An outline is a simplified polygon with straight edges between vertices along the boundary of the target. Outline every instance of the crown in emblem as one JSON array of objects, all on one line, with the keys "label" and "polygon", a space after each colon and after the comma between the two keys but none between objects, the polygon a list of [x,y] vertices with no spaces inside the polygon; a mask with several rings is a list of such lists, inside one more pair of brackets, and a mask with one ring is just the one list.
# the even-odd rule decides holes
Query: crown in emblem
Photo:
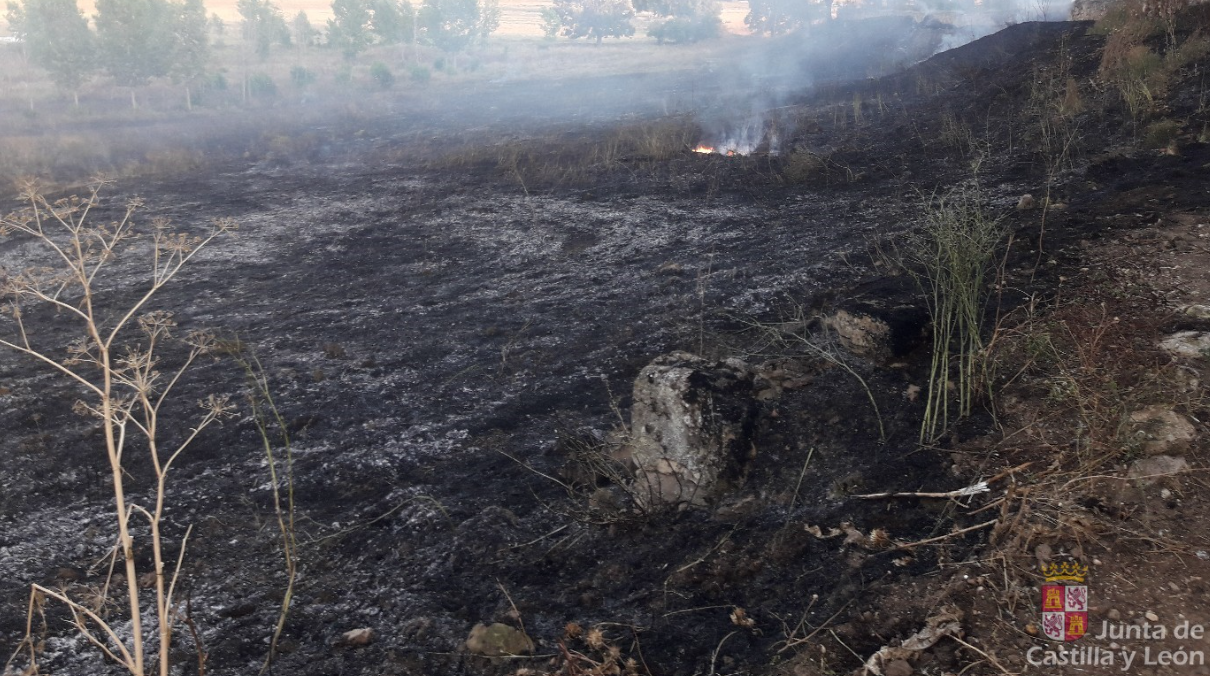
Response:
[{"label": "crown in emblem", "polygon": [[1060,563],[1049,563],[1042,566],[1042,572],[1048,582],[1058,582],[1062,581],[1083,582],[1088,574],[1088,566],[1070,561],[1065,561]]}]

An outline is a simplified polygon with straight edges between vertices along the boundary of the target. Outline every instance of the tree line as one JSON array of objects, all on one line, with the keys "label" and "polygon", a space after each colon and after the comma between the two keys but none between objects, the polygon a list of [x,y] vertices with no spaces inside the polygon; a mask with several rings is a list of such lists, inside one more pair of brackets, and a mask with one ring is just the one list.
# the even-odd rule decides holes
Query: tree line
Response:
[{"label": "tree line", "polygon": [[[549,37],[586,38],[601,42],[603,38],[631,37],[635,31],[632,20],[637,12],[649,12],[656,17],[647,33],[661,43],[679,43],[694,42],[719,36],[721,29],[720,6],[717,0],[554,0],[552,6],[542,11],[544,33]],[[748,0],[749,10],[744,22],[755,34],[782,35],[831,18],[834,0]]]},{"label": "tree line", "polygon": [[[29,61],[47,71],[55,84],[78,102],[78,89],[99,71],[111,76],[116,84],[130,88],[132,106],[137,108],[136,90],[154,78],[170,78],[185,88],[187,106],[192,107],[192,89],[205,79],[211,56],[211,33],[221,35],[226,27],[218,16],[208,16],[201,0],[98,0],[91,22],[78,7],[77,0],[8,0],[6,18],[11,30],[21,38]],[[351,59],[373,45],[423,43],[455,54],[485,40],[500,24],[499,0],[421,0],[418,6],[410,0],[331,0],[333,18],[327,21],[323,43]],[[596,41],[633,36],[635,12],[649,12],[656,17],[647,34],[661,43],[688,43],[715,37],[721,32],[720,6],[717,0],[556,0],[541,13],[545,35]],[[273,45],[319,44],[321,34],[301,10],[289,23],[273,0],[238,0],[239,36],[247,57],[267,58]],[[832,0],[749,0],[750,11],[745,20],[753,32],[778,35],[831,16]],[[248,81],[245,75],[243,86],[247,97]]]},{"label": "tree line", "polygon": [[721,33],[720,3],[714,0],[625,0],[554,0],[553,5],[542,10],[543,30],[549,39],[560,35],[572,39],[585,38],[599,43],[605,38],[619,38],[633,36],[636,30],[632,22],[637,12],[651,12],[656,18],[647,32],[660,43],[689,43],[716,37]]},{"label": "tree line", "polygon": [[[46,71],[57,87],[71,94],[77,105],[79,88],[95,75],[104,72],[118,85],[130,88],[132,107],[139,106],[135,91],[153,78],[169,78],[185,87],[187,103],[192,108],[192,89],[205,78],[211,57],[211,33],[222,35],[226,25],[217,15],[208,17],[202,0],[96,0],[96,14],[89,20],[80,9],[76,0],[7,0],[5,18],[12,32],[19,37],[28,60]],[[370,45],[421,42],[453,53],[483,40],[500,25],[497,0],[424,0],[418,8],[408,0],[332,0],[333,18],[328,21],[326,43],[351,60]],[[238,0],[240,44],[254,56],[266,60],[274,44],[318,44],[320,34],[301,10],[289,24],[273,0]]]}]

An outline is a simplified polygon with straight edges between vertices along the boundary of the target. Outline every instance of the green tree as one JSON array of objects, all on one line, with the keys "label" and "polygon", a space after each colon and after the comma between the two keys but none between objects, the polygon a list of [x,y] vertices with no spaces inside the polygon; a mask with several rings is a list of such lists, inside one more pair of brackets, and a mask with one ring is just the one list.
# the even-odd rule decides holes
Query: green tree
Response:
[{"label": "green tree", "polygon": [[95,20],[101,63],[120,86],[130,87],[132,107],[137,108],[136,88],[144,85],[152,78],[169,74],[175,49],[174,43],[175,9],[165,0],[96,0],[97,14]]},{"label": "green tree", "polygon": [[394,84],[396,79],[394,75],[386,65],[380,62],[376,62],[371,66],[370,73],[371,77],[375,80],[379,87],[385,90],[391,88]]},{"label": "green tree", "polygon": [[818,19],[830,19],[833,0],[749,0],[749,11],[744,20],[746,25],[755,32],[771,35],[782,35],[802,27]]},{"label": "green tree", "polygon": [[721,5],[715,0],[640,0],[634,5],[637,11],[650,11],[665,18],[654,23],[648,31],[648,35],[656,38],[659,43],[671,42],[678,43],[695,42],[716,37],[721,33]]},{"label": "green tree", "polygon": [[605,37],[628,37],[634,35],[635,29],[631,22],[635,12],[630,0],[555,0],[554,8],[558,14],[564,35],[572,39],[585,38],[594,39],[599,45]]},{"label": "green tree", "polygon": [[[5,19],[11,33],[18,38],[24,37],[24,12],[22,6],[14,0],[7,0]],[[30,111],[34,111],[34,100],[29,88],[29,82],[24,82],[23,86],[28,102]],[[18,42],[23,63],[28,60],[28,53],[26,41]]]},{"label": "green tree", "polygon": [[222,47],[225,44],[224,37],[226,29],[226,25],[222,18],[215,14],[211,14],[208,23],[208,29],[213,39],[213,45]]},{"label": "green tree", "polygon": [[489,35],[498,29],[501,21],[502,14],[498,0],[480,0],[479,4],[480,10],[480,15],[476,30],[477,34],[476,39],[481,42],[486,41]]},{"label": "green tree", "polygon": [[11,3],[9,14],[16,16],[19,28],[28,46],[30,61],[47,71],[57,86],[64,90],[72,93],[74,103],[78,107],[78,90],[95,68],[96,42],[87,20],[80,11],[75,0],[27,0],[22,8],[17,8]]},{"label": "green tree", "polygon": [[308,47],[314,45],[317,37],[317,32],[304,11],[300,10],[291,23],[291,30],[293,35],[294,43],[302,47]]},{"label": "green tree", "polygon": [[171,74],[178,81],[184,83],[185,87],[187,109],[192,110],[193,101],[192,92],[192,84],[203,77],[209,60],[208,21],[202,0],[186,0],[175,7],[177,14],[175,22],[175,46]]},{"label": "green tree", "polygon": [[240,26],[242,59],[241,86],[241,98],[246,104],[254,93],[249,69],[252,53],[256,54],[262,61],[268,57],[272,44],[276,41],[286,45],[290,45],[290,30],[278,7],[270,0],[238,0],[236,6],[242,18]]},{"label": "green tree", "polygon": [[25,31],[24,27],[25,15],[23,7],[17,2],[13,0],[8,0],[6,7],[5,20],[9,30],[14,36],[22,37]]},{"label": "green tree", "polygon": [[412,42],[414,37],[414,12],[411,3],[405,0],[401,3],[396,0],[369,0],[369,8],[372,14],[370,29],[379,41],[387,44],[406,43]]},{"label": "green tree", "polygon": [[559,12],[553,7],[545,7],[540,10],[541,23],[542,29],[545,39],[553,41],[559,34],[563,28]]},{"label": "green tree", "polygon": [[242,16],[241,35],[246,45],[251,45],[262,61],[267,58],[273,43],[277,42],[287,46],[290,44],[290,30],[279,8],[270,0],[238,0],[237,9]]},{"label": "green tree", "polygon": [[425,0],[418,17],[421,30],[426,41],[448,52],[456,52],[467,48],[472,44],[483,40],[498,27],[500,18],[499,6],[494,0]]},{"label": "green tree", "polygon": [[334,0],[331,4],[333,18],[328,20],[328,32],[327,41],[330,46],[340,49],[346,58],[351,60],[371,44],[371,36],[369,28],[372,15],[368,0]]}]

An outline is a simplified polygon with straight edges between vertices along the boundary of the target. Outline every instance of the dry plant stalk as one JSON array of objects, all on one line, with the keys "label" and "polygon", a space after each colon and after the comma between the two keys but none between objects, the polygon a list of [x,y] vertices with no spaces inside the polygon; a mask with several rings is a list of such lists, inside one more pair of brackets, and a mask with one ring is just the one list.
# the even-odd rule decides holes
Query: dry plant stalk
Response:
[{"label": "dry plant stalk", "polygon": [[[189,333],[182,342],[190,348],[182,364],[162,373],[160,352],[176,327],[170,313],[149,308],[151,301],[197,253],[219,236],[237,228],[231,220],[216,221],[204,236],[191,236],[173,229],[165,219],[153,219],[149,230],[150,284],[136,299],[113,313],[100,312],[102,281],[120,255],[130,252],[139,237],[133,217],[142,204],[138,199],[129,202],[121,219],[106,224],[90,218],[105,182],[96,180],[85,199],[75,196],[50,202],[33,181],[20,186],[24,208],[0,218],[0,238],[24,239],[39,247],[53,262],[0,276],[0,295],[8,302],[4,309],[16,336],[0,339],[0,346],[30,357],[75,383],[83,393],[74,411],[100,419],[106,453],[112,473],[118,546],[124,561],[131,637],[120,636],[112,624],[65,590],[33,585],[34,591],[65,604],[71,613],[73,624],[88,641],[135,676],[144,676],[147,641],[142,625],[142,607],[130,520],[137,514],[147,520],[154,564],[155,590],[154,613],[157,623],[158,673],[168,676],[172,633],[178,614],[174,595],[189,531],[179,543],[175,567],[166,572],[164,536],[161,531],[169,472],[173,464],[205,428],[220,420],[229,411],[227,398],[212,395],[200,402],[202,413],[178,444],[164,444],[160,411],[187,370],[214,347],[213,336],[198,332]],[[45,307],[74,323],[80,335],[59,357],[60,347],[38,344],[33,331],[38,327],[26,323],[26,308]],[[130,458],[124,454],[135,437],[146,446],[156,483],[147,505],[125,491]]]},{"label": "dry plant stalk", "polygon": [[1038,136],[1038,151],[1042,156],[1045,169],[1045,190],[1042,200],[1038,253],[1035,270],[1039,267],[1044,254],[1047,218],[1052,206],[1052,194],[1062,172],[1072,167],[1073,160],[1082,139],[1079,115],[1085,109],[1078,81],[1072,76],[1072,59],[1065,37],[1061,42],[1054,69],[1035,70],[1028,106],[1028,112]]},{"label": "dry plant stalk", "polygon": [[[292,444],[288,426],[274,400],[266,371],[254,352],[242,350],[243,343],[237,337],[222,346],[244,370],[249,386],[248,400],[264,451],[271,482],[274,511],[282,541],[282,547],[287,583],[265,661],[259,673],[264,674],[270,669],[277,655],[279,642],[293,602],[298,572],[296,514],[294,492]],[[285,453],[284,462],[278,459],[274,451],[275,442],[280,443]],[[279,473],[279,462],[283,467]]]}]

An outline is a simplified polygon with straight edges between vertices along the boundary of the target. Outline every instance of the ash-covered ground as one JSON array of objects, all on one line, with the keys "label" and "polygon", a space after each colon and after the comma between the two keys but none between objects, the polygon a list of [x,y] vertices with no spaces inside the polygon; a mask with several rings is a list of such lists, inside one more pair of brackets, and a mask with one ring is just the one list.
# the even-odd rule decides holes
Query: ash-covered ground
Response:
[{"label": "ash-covered ground", "polygon": [[[921,403],[906,396],[925,377],[924,318],[910,278],[888,276],[874,245],[917,225],[925,195],[970,179],[968,162],[936,140],[944,110],[963,114],[1020,87],[1031,66],[1069,48],[1085,73],[1093,68],[1098,39],[1086,35],[1088,24],[1021,25],[882,80],[801,91],[777,101],[794,115],[770,113],[757,124],[780,134],[785,150],[732,157],[691,152],[643,155],[615,132],[680,119],[697,142],[717,142],[735,105],[663,116],[670,97],[619,99],[626,79],[602,81],[576,122],[496,117],[473,92],[365,121],[288,131],[296,143],[221,153],[203,169],[170,177],[123,180],[105,191],[114,209],[132,195],[147,201],[142,220],[156,214],[197,232],[212,218],[233,217],[241,230],[207,248],[155,302],[185,329],[216,330],[258,356],[291,434],[300,575],[273,674],[477,674],[549,669],[570,622],[603,628],[606,640],[653,674],[773,673],[808,626],[835,626],[835,638],[863,657],[919,628],[936,600],[913,596],[915,580],[967,551],[963,536],[946,541],[953,547],[875,551],[813,535],[809,526],[884,529],[901,542],[930,538],[967,524],[949,503],[863,501],[851,494],[895,490],[949,490],[963,486],[949,453],[917,448]],[[70,410],[79,393],[29,360],[6,353],[0,361],[5,466],[0,504],[0,646],[14,649],[24,634],[28,584],[64,585],[79,594],[101,585],[114,541],[108,471],[96,430]],[[709,507],[636,514],[624,503],[603,509],[596,479],[578,474],[570,439],[602,440],[625,420],[632,381],[645,364],[672,349],[779,364],[802,383],[762,403],[748,470],[729,495]],[[265,658],[286,583],[262,441],[249,410],[239,415],[204,433],[178,464],[170,488],[167,534],[174,544],[192,526],[181,584],[212,675],[256,673]],[[756,353],[751,322],[770,324],[855,304],[903,319],[902,342],[883,363],[844,357],[861,379],[806,352]],[[1134,179],[1195,180],[1182,170],[1208,160],[1204,144],[1169,166],[1139,160],[1132,180],[1097,166],[1045,234],[1052,254],[1110,228],[1093,215]],[[210,392],[242,397],[246,375],[231,359],[219,358],[192,369],[166,413],[170,440],[188,431],[195,401]],[[113,673],[65,624],[64,611],[51,605],[40,663],[45,674]],[[1040,180],[1034,157],[1026,149],[986,161],[980,178],[993,208],[1006,212]],[[520,625],[536,644],[534,658],[494,659],[469,654],[463,645],[474,624]],[[1025,249],[1007,258],[1018,304],[1059,277]],[[136,260],[125,260],[104,286],[106,309],[126,304],[147,283]],[[45,345],[62,350],[72,335],[64,317],[32,311],[26,318]],[[547,99],[562,109],[559,88],[533,82],[498,85],[515,100]],[[183,673],[197,673],[197,643],[183,626],[172,651]],[[130,493],[147,500],[150,473],[135,463]],[[0,253],[0,264],[12,269],[32,259],[21,245]],[[1037,241],[1037,223],[1013,215],[1021,241]],[[373,628],[368,646],[343,645],[342,633]],[[819,159],[803,175],[787,166],[794,152]],[[841,672],[860,665],[853,655],[833,656]],[[151,556],[142,538],[136,554],[144,570]],[[888,432],[881,441],[872,395]],[[1105,139],[1121,132],[1102,121]]]}]

